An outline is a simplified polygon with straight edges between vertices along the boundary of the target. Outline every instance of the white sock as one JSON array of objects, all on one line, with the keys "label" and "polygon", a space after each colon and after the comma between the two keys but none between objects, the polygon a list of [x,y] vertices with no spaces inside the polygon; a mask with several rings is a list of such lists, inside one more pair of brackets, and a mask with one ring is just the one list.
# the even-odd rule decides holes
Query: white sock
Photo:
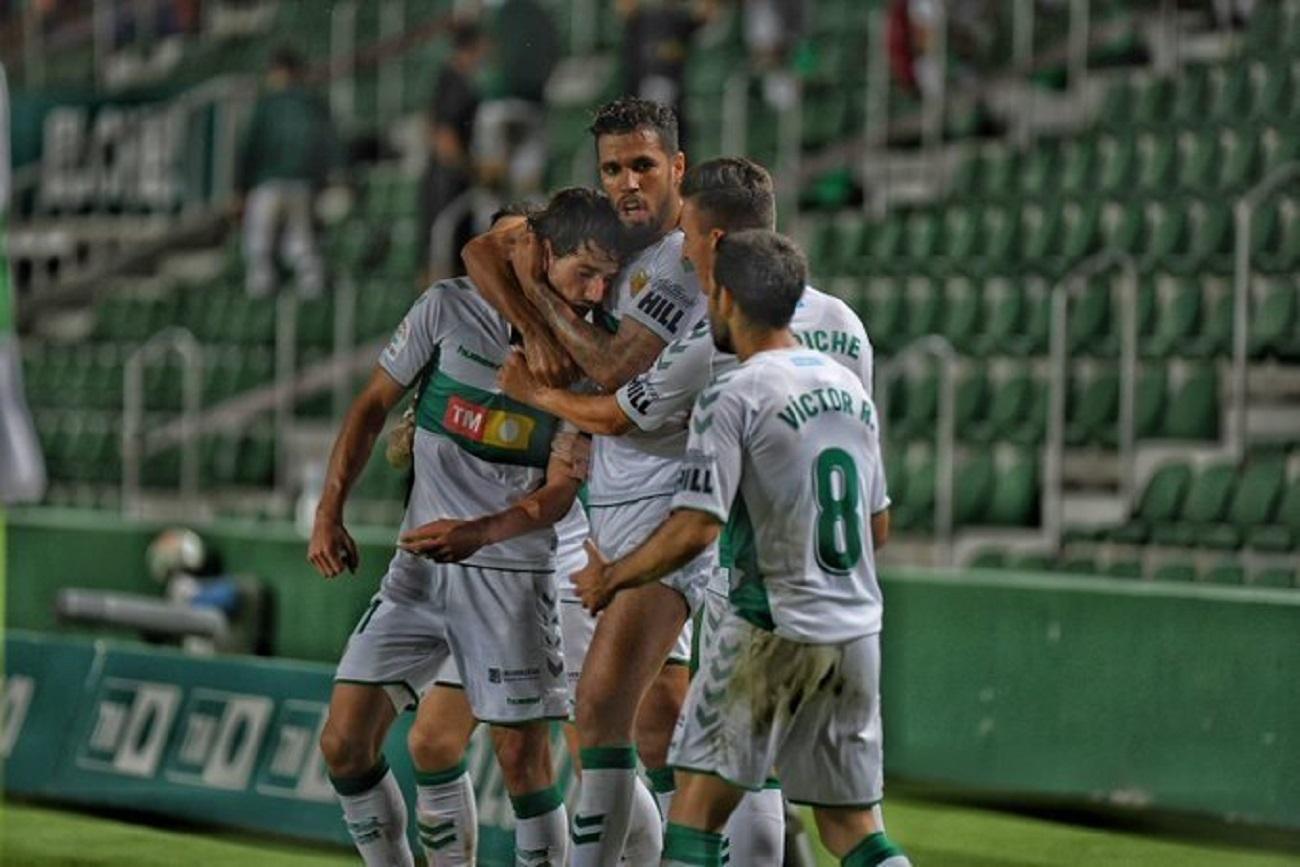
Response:
[{"label": "white sock", "polygon": [[663,825],[655,798],[642,780],[638,778],[634,793],[634,798],[628,834],[624,849],[624,858],[628,865],[657,865],[662,854],[663,838]]},{"label": "white sock", "polygon": [[406,837],[406,807],[400,787],[383,757],[370,772],[354,777],[331,779],[341,805],[348,830],[366,867],[414,867],[414,859]]},{"label": "white sock", "polygon": [[572,867],[616,867],[622,854],[628,833],[637,785],[635,766],[635,751],[631,746],[585,748],[580,751],[582,774],[580,791],[572,822]]},{"label": "white sock", "polygon": [[420,840],[430,867],[473,867],[476,862],[477,828],[477,809],[473,786],[463,760],[458,765],[443,771],[428,773],[417,770],[417,821]]},{"label": "white sock", "polygon": [[781,790],[773,788],[745,794],[729,818],[724,828],[723,863],[747,867],[781,867],[784,857],[785,813]]},{"label": "white sock", "polygon": [[520,867],[565,867],[567,856],[568,828],[567,815],[562,797],[555,785],[546,789],[511,799],[516,817],[515,834],[516,864]]}]

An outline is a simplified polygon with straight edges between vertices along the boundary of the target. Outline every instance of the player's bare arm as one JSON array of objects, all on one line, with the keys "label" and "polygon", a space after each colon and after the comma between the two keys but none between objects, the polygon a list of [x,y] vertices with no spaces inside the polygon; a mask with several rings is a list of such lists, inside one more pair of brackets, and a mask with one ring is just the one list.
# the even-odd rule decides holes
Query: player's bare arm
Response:
[{"label": "player's bare arm", "polygon": [[561,433],[556,436],[548,463],[546,480],[541,487],[503,511],[468,520],[439,519],[409,530],[400,537],[399,547],[413,554],[429,557],[438,562],[459,562],[471,556],[482,547],[504,541],[554,524],[567,514],[585,477],[585,447],[576,438],[587,439],[579,434]]},{"label": "player's bare arm", "polygon": [[607,391],[613,391],[649,367],[664,349],[667,343],[652,331],[634,320],[625,318],[613,334],[579,317],[554,293],[547,290],[538,293],[538,308],[560,342],[585,374]]},{"label": "player's bare arm", "polygon": [[632,429],[633,425],[613,395],[597,394],[582,394],[545,385],[532,372],[519,353],[513,353],[505,360],[497,379],[505,393],[512,398],[564,419],[587,433],[595,435],[620,435]]},{"label": "player's bare arm", "polygon": [[562,385],[572,381],[577,375],[577,367],[550,330],[538,310],[524,294],[511,265],[511,252],[516,245],[529,236],[525,219],[521,217],[506,217],[498,221],[491,230],[470,241],[462,250],[462,260],[469,276],[485,300],[501,313],[524,336],[524,351],[530,367],[542,381],[550,385]]},{"label": "player's bare arm", "polygon": [[870,526],[874,549],[878,550],[884,547],[890,537],[891,519],[889,510],[885,509],[870,516]]},{"label": "player's bare arm", "polygon": [[643,543],[626,556],[613,562],[608,562],[590,540],[585,544],[589,557],[588,564],[572,577],[584,606],[594,614],[608,605],[616,593],[653,582],[690,562],[718,538],[723,525],[715,515],[694,509],[677,509]]},{"label": "player's bare arm", "polygon": [[370,456],[375,442],[391,409],[407,390],[382,369],[376,368],[369,382],[350,407],[331,453],[323,492],[317,508],[307,559],[325,578],[333,578],[346,569],[354,572],[359,564],[359,553],[355,542],[343,525],[343,509],[347,496]]}]

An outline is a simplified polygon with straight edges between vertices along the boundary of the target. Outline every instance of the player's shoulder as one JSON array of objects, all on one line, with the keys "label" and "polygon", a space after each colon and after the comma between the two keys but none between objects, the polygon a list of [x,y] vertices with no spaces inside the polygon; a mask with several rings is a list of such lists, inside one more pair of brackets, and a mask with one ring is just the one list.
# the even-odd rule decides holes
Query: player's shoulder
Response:
[{"label": "player's shoulder", "polygon": [[476,319],[486,316],[491,317],[495,311],[481,295],[471,281],[465,277],[454,277],[435,281],[417,298],[414,309],[423,305],[441,317],[452,317]]},{"label": "player's shoulder", "polygon": [[859,315],[845,300],[833,294],[809,285],[805,287],[804,294],[800,301],[800,305],[807,305],[809,312],[819,319],[828,323],[837,325],[847,331],[861,332],[865,337],[865,327]]},{"label": "player's shoulder", "polygon": [[696,289],[696,277],[683,258],[684,232],[680,229],[674,229],[649,248],[645,264],[652,281],[677,284],[687,289]]}]

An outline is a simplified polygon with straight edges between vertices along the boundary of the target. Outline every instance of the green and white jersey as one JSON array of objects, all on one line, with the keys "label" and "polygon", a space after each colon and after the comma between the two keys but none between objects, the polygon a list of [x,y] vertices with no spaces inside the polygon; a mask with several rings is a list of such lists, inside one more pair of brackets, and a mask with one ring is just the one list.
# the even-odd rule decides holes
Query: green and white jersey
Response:
[{"label": "green and white jersey", "polygon": [[[713,343],[708,324],[704,320],[689,334],[669,345],[650,368],[631,380],[616,392],[616,399],[627,417],[642,431],[679,430],[680,449],[685,447],[687,419],[696,398],[715,376],[735,368],[738,363],[734,355],[717,350]],[[872,394],[873,350],[862,322],[853,310],[841,299],[807,286],[795,310],[790,327],[804,346],[825,353],[857,376],[868,394]]]},{"label": "green and white jersey", "polygon": [[[621,323],[625,319],[632,319],[648,328],[669,344],[690,332],[705,315],[707,303],[694,274],[687,270],[682,259],[683,232],[675,230],[641,252],[620,273],[613,290],[606,298],[605,315]],[[634,431],[619,437],[595,436],[588,492],[590,506],[611,506],[655,496],[670,496],[674,491],[678,464],[682,451],[682,437],[676,430],[665,433]]]},{"label": "green and white jersey", "polygon": [[719,375],[698,398],[692,413],[689,442],[672,507],[701,510],[728,522],[734,554],[730,598],[740,617],[790,640],[819,644],[844,642],[880,631],[882,604],[875,568],[869,518],[889,506],[875,408],[857,376],[823,354],[800,347],[759,353],[730,372]]},{"label": "green and white jersey", "polygon": [[[401,528],[405,530],[439,518],[467,519],[502,511],[542,484],[558,419],[502,395],[496,381],[498,371],[511,346],[510,324],[481,297],[469,280],[460,278],[438,282],[420,296],[398,327],[378,360],[381,367],[401,385],[411,387],[427,376],[417,404],[414,449],[414,483]],[[557,538],[554,528],[546,528],[480,549],[464,563],[483,568],[552,571]]]}]

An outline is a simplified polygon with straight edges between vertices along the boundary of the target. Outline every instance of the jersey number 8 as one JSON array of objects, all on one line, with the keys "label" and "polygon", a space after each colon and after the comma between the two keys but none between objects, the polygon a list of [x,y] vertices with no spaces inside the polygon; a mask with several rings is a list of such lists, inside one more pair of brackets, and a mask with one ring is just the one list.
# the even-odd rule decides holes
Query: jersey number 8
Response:
[{"label": "jersey number 8", "polygon": [[859,492],[858,471],[852,457],[841,448],[828,448],[818,454],[813,468],[815,491],[818,505],[816,555],[819,565],[828,573],[845,574],[856,566],[862,555],[862,520],[859,507]]}]

